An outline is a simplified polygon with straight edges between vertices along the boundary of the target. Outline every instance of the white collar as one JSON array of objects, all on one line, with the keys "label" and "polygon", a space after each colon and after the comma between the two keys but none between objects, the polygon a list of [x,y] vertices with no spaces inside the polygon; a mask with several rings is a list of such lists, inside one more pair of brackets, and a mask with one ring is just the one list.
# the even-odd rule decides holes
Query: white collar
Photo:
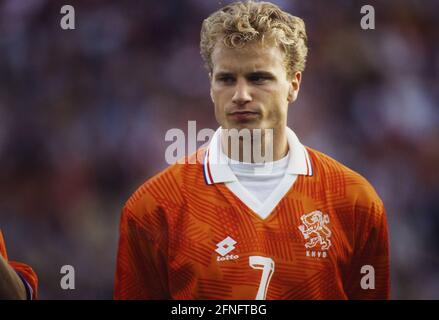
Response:
[{"label": "white collar", "polygon": [[[226,155],[222,152],[221,145],[221,127],[216,130],[216,131],[206,151],[203,166],[204,174],[207,185],[208,184],[231,182],[237,181],[236,177],[229,166]],[[286,173],[292,175],[305,175],[312,176],[313,170],[309,154],[305,147],[300,142],[295,133],[288,127],[286,127],[286,132],[290,155],[289,161]]]}]

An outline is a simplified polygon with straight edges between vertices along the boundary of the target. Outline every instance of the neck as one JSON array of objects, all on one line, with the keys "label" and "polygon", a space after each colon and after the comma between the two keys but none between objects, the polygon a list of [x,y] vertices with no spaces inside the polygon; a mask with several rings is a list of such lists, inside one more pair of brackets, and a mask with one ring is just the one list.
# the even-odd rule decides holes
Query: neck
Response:
[{"label": "neck", "polygon": [[[286,127],[275,129],[245,130],[228,130],[222,129],[221,134],[221,143],[223,152],[231,159],[236,161],[243,162],[257,163],[277,161],[281,159],[287,155],[289,148],[286,133]],[[241,134],[245,131],[249,134]]]}]

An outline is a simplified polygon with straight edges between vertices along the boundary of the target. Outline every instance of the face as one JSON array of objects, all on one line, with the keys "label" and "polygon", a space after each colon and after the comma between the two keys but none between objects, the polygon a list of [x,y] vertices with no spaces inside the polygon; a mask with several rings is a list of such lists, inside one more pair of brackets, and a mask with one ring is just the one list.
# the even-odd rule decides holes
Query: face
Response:
[{"label": "face", "polygon": [[224,129],[265,129],[270,128],[275,130],[286,127],[288,104],[296,99],[300,85],[301,73],[297,72],[292,78],[288,80],[284,59],[284,52],[276,46],[264,46],[259,42],[246,44],[244,48],[228,48],[219,43],[215,48],[212,55],[213,70],[210,75],[211,81],[211,96],[215,106],[215,115],[218,122]]}]

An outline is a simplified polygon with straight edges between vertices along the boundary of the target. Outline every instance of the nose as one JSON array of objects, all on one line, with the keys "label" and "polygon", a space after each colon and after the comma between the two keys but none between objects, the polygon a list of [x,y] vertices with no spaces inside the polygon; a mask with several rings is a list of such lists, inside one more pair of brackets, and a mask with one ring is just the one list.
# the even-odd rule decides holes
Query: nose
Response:
[{"label": "nose", "polygon": [[251,101],[252,99],[249,90],[250,89],[245,80],[241,79],[236,82],[235,92],[232,98],[232,102],[235,104],[240,105],[246,104],[246,103]]}]

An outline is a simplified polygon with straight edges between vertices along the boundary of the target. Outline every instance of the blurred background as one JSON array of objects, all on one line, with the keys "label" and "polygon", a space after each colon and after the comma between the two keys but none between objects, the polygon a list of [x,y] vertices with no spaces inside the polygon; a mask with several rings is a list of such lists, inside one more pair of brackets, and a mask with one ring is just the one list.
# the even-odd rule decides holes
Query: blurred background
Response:
[{"label": "blurred background", "polygon": [[[208,78],[199,53],[199,33],[202,20],[215,10],[230,2],[204,0],[112,1],[2,0],[0,4],[0,226],[6,239],[10,258],[31,264],[40,277],[40,299],[112,299],[120,211],[130,194],[147,179],[165,168],[166,132],[173,127],[187,132],[187,120],[197,120],[197,128],[217,128],[209,95]],[[290,108],[289,123],[303,143],[330,155],[363,175],[374,185],[386,206],[390,231],[393,299],[439,299],[439,19],[439,2],[435,0],[344,1],[286,1],[272,1],[305,21],[309,38],[309,57],[298,101]],[[76,289],[68,292],[60,289],[60,267],[67,264],[74,266],[76,271]],[[76,30],[62,30],[60,9],[63,4],[73,4],[76,15]],[[362,30],[360,8],[366,4],[373,5],[376,13],[376,30]]]}]

